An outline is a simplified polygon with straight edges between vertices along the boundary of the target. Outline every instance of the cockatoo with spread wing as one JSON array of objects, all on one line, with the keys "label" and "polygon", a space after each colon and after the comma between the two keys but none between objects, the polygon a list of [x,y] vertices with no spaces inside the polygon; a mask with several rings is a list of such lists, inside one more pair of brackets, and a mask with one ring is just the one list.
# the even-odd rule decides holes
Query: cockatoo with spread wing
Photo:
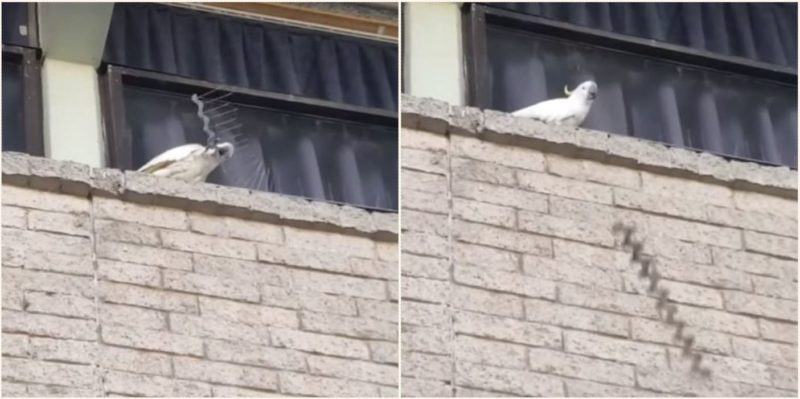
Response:
[{"label": "cockatoo with spread wing", "polygon": [[512,115],[531,118],[537,120],[550,124],[563,126],[578,127],[585,119],[597,94],[597,86],[595,82],[591,81],[587,81],[580,84],[577,88],[570,92],[565,85],[565,94],[569,97],[547,100],[513,112]]},{"label": "cockatoo with spread wing", "polygon": [[[157,176],[170,177],[190,182],[203,182],[213,170],[233,156],[234,151],[234,145],[228,142],[219,142],[219,133],[229,133],[232,129],[236,129],[240,125],[230,125],[237,119],[234,117],[221,122],[212,120],[212,118],[235,115],[237,109],[228,103],[224,103],[209,110],[203,110],[207,103],[202,98],[217,91],[213,90],[201,97],[196,94],[191,95],[191,99],[197,106],[197,115],[203,122],[203,131],[209,136],[206,146],[193,143],[187,144],[172,148],[157,156],[138,169],[138,171],[152,174]],[[218,104],[221,99],[233,94],[229,93],[210,100],[207,104]]]}]

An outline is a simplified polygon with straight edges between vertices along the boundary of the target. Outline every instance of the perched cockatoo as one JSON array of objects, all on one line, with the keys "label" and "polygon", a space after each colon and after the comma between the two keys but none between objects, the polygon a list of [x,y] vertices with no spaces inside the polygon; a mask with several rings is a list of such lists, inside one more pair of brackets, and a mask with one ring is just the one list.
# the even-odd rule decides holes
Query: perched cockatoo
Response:
[{"label": "perched cockatoo", "polygon": [[565,85],[564,92],[569,97],[547,100],[513,112],[512,115],[531,118],[537,120],[550,124],[563,126],[578,127],[582,123],[589,112],[592,104],[597,94],[597,86],[595,82],[591,81],[587,81],[582,83],[575,89],[571,93]]},{"label": "perched cockatoo", "polygon": [[157,156],[138,169],[138,171],[152,174],[158,176],[170,177],[190,182],[203,182],[214,169],[233,155],[234,147],[231,143],[224,142],[222,143],[210,143],[206,146],[192,143],[175,147]]}]

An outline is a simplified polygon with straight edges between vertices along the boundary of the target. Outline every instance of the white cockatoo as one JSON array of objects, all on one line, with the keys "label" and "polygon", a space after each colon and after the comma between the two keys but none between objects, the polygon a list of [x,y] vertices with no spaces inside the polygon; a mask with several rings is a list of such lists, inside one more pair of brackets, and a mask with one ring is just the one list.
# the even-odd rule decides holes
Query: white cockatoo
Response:
[{"label": "white cockatoo", "polygon": [[170,177],[190,182],[203,182],[214,169],[233,155],[234,147],[231,143],[224,142],[222,143],[210,143],[206,146],[192,143],[172,148],[157,156],[138,169],[138,171],[152,174],[157,176]]},{"label": "white cockatoo", "polygon": [[565,85],[564,92],[569,97],[547,100],[513,112],[511,115],[530,118],[550,124],[562,126],[577,127],[582,123],[589,112],[593,102],[597,95],[597,86],[595,82],[591,81],[587,81],[580,84],[577,88],[570,92]]}]

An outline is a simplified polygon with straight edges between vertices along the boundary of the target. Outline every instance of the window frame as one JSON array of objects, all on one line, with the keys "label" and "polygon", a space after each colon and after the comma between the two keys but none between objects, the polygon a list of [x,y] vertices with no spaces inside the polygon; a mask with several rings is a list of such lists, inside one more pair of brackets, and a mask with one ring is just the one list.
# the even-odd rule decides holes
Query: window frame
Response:
[{"label": "window frame", "polygon": [[41,55],[39,50],[32,48],[14,45],[2,44],[2,51],[3,61],[9,61],[21,64],[22,70],[23,102],[22,106],[26,153],[35,156],[44,156],[44,119],[42,97]]},{"label": "window frame", "polygon": [[526,32],[611,50],[620,51],[713,70],[739,74],[797,88],[797,69],[772,64],[740,57],[724,55],[694,48],[610,32],[484,5],[473,3],[462,6],[463,39],[467,88],[466,104],[484,109],[489,106],[489,93],[487,85],[489,73],[486,38],[488,25],[497,25]]}]

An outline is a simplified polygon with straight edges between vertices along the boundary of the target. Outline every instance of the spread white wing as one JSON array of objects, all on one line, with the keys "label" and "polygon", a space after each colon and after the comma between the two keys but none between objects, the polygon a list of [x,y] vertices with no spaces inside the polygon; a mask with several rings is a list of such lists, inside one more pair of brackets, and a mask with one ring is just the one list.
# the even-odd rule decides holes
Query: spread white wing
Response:
[{"label": "spread white wing", "polygon": [[157,156],[138,169],[138,171],[143,172],[152,173],[157,170],[161,169],[175,162],[186,158],[190,155],[197,152],[204,152],[204,147],[199,144],[191,143],[172,148]]},{"label": "spread white wing", "polygon": [[576,112],[573,102],[566,98],[558,98],[544,101],[528,107],[519,110],[512,113],[513,115],[518,116],[531,118],[543,121],[547,123],[559,123],[571,118],[575,117]]}]

